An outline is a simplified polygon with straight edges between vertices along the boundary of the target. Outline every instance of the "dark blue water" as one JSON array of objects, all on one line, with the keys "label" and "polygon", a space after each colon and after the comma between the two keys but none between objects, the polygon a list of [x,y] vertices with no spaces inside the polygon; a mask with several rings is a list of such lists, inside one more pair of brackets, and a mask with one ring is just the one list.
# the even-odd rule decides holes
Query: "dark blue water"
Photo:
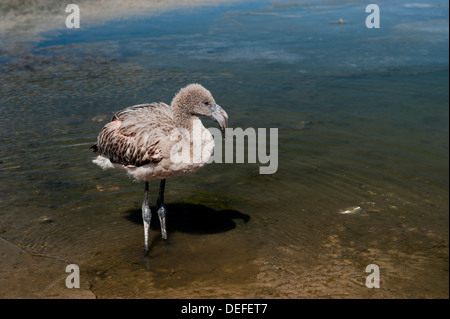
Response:
[{"label": "dark blue water", "polygon": [[[79,30],[66,30],[63,25],[47,25],[30,15],[36,26],[29,29],[19,17],[26,8],[5,6],[0,10],[9,24],[2,27],[0,51],[0,178],[0,236],[29,251],[64,258],[79,264],[98,297],[216,297],[339,298],[343,297],[420,298],[448,298],[448,117],[448,1],[413,3],[406,1],[380,2],[381,28],[369,30],[365,25],[367,2],[300,1],[294,2],[245,1],[231,4],[204,5],[129,12],[124,7],[109,19],[88,6]],[[279,128],[279,169],[274,175],[259,175],[259,164],[212,164],[194,174],[167,180],[169,245],[163,245],[156,221],[151,234],[153,245],[149,261],[141,258],[143,238],[140,214],[143,186],[116,172],[102,170],[90,163],[94,155],[87,150],[113,112],[139,102],[170,101],[179,88],[191,82],[203,83],[226,110],[232,127]],[[366,289],[364,267],[374,263],[380,265],[382,290]],[[39,8],[41,17],[65,18],[64,14],[53,12],[50,5]],[[355,206],[362,207],[361,213],[342,215],[339,211]],[[156,200],[158,182],[150,185]]]}]

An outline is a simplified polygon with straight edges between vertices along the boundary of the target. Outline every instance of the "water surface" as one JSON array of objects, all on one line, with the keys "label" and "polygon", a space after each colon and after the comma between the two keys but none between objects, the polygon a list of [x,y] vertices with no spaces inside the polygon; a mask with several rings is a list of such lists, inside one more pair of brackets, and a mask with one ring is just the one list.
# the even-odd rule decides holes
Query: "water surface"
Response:
[{"label": "water surface", "polygon": [[[22,4],[5,4],[0,9],[3,19],[0,36],[0,237],[30,253],[54,257],[79,265],[83,278],[89,282],[91,291],[99,298],[190,298],[194,297],[269,298],[448,298],[448,135],[448,2],[437,0],[420,4],[403,1],[377,2],[381,11],[381,29],[366,29],[364,1],[316,1],[286,1],[199,2],[189,6],[175,2],[163,7],[141,4],[120,7],[107,12],[86,7],[80,30],[64,29],[65,12],[50,2],[32,9]],[[94,156],[88,149],[113,112],[139,102],[169,101],[180,87],[192,82],[203,83],[226,110],[232,127],[279,128],[279,167],[274,175],[259,175],[259,164],[212,164],[194,174],[167,180],[167,193],[169,242],[162,242],[157,219],[152,221],[150,258],[142,258],[143,236],[140,213],[144,187],[117,171],[102,171],[90,162]],[[0,289],[0,296],[46,297],[41,292],[65,272],[11,276],[15,269],[2,259],[2,277],[14,290]],[[369,289],[364,285],[367,264],[380,265],[381,289]],[[353,206],[361,206],[361,213],[343,215],[338,212]],[[33,292],[20,287],[32,277]],[[155,201],[159,182],[149,184]],[[205,126],[214,126],[213,121],[205,120]]]}]

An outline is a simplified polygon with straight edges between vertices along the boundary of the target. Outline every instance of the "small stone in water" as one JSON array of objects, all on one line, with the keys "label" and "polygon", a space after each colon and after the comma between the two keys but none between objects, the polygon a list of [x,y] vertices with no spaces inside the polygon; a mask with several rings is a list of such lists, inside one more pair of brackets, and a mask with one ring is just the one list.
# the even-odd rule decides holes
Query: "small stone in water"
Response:
[{"label": "small stone in water", "polygon": [[50,218],[46,216],[42,216],[37,220],[41,223],[50,223],[54,221]]}]

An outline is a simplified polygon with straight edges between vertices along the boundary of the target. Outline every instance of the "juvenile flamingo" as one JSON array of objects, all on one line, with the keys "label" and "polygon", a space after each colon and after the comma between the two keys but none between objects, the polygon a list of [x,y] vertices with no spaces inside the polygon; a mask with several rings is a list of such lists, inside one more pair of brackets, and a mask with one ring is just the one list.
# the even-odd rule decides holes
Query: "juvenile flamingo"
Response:
[{"label": "juvenile flamingo", "polygon": [[166,208],[164,204],[164,194],[166,178],[193,172],[204,166],[214,152],[214,139],[210,132],[204,127],[198,116],[206,116],[215,119],[224,135],[228,124],[228,115],[215,101],[211,93],[199,84],[190,84],[179,91],[175,96],[170,105],[161,102],[155,103],[135,105],[124,109],[114,114],[111,121],[105,125],[99,134],[96,143],[90,149],[100,154],[93,162],[104,169],[113,168],[119,168],[124,170],[136,180],[145,182],[144,199],[142,205],[142,214],[144,229],[144,254],[148,253],[149,228],[152,215],[148,201],[149,180],[160,179],[160,187],[157,202],[157,211],[160,221],[162,238],[167,240],[166,221]]}]

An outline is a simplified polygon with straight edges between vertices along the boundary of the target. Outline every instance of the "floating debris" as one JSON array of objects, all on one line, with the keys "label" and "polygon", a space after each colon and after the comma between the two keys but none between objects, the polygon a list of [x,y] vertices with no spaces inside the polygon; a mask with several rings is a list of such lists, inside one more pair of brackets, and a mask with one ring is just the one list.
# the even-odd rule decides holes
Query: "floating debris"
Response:
[{"label": "floating debris", "polygon": [[308,126],[311,125],[312,122],[310,121],[300,121],[297,127],[298,127],[299,130],[303,130],[304,129]]},{"label": "floating debris", "polygon": [[92,119],[92,121],[97,122],[101,122],[105,121],[108,117],[107,115],[96,115],[98,116],[94,116]]},{"label": "floating debris", "polygon": [[328,23],[333,24],[337,24],[344,25],[342,24],[347,23],[347,21],[346,21],[341,18],[339,20],[335,21],[331,21]]},{"label": "floating debris", "polygon": [[120,189],[118,186],[108,187],[110,188],[105,188],[105,187],[100,185],[96,185],[97,190],[100,192],[107,191],[105,192],[112,191],[116,191]]},{"label": "floating debris", "polygon": [[352,207],[347,208],[343,211],[338,212],[341,214],[349,214],[360,213],[362,212],[362,208],[359,206],[354,206]]}]

